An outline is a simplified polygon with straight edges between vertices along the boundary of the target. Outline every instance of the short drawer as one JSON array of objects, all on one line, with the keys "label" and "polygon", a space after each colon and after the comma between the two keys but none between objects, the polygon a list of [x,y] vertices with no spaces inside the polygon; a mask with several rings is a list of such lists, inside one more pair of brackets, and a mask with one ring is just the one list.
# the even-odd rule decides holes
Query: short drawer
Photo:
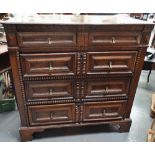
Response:
[{"label": "short drawer", "polygon": [[49,100],[55,100],[60,99],[58,100],[68,99],[72,99],[74,98],[76,93],[75,90],[75,85],[74,80],[52,80],[48,81],[26,81],[24,82],[25,90],[26,100],[28,101],[32,101]]},{"label": "short drawer", "polygon": [[120,32],[114,31],[110,31],[108,32],[89,32],[88,42],[88,46],[116,46],[120,45],[118,46],[135,45],[139,45],[141,42],[141,33],[132,31],[131,32],[125,31],[118,31]]},{"label": "short drawer", "polygon": [[106,52],[88,52],[87,55],[87,66],[86,70],[87,74],[95,74],[112,73],[132,73],[134,70],[136,59],[136,58],[138,51],[108,51],[110,52],[104,51]]},{"label": "short drawer", "polygon": [[47,125],[67,123],[74,123],[75,121],[75,105],[74,103],[70,103],[68,104],[59,104],[55,105],[33,106],[28,106],[28,112],[30,125]]},{"label": "short drawer", "polygon": [[93,100],[97,98],[103,98],[110,97],[108,98],[115,97],[127,97],[128,95],[130,83],[130,78],[104,78],[100,79],[94,79],[84,80],[84,98],[87,99],[93,99]]},{"label": "short drawer", "polygon": [[83,120],[84,122],[91,121],[97,121],[108,120],[106,121],[111,120],[118,120],[123,119],[123,116],[125,112],[125,107],[127,103],[127,101],[108,101],[104,102],[98,102],[100,103],[94,102],[88,102],[83,104]]},{"label": "short drawer", "polygon": [[23,75],[24,77],[37,76],[51,76],[68,75],[75,75],[76,73],[76,53],[52,53],[50,54],[22,54],[20,55],[21,59],[21,63]]},{"label": "short drawer", "polygon": [[51,47],[49,48],[56,47],[75,47],[77,45],[76,32],[18,32],[17,35],[18,43],[20,47],[45,47]]}]

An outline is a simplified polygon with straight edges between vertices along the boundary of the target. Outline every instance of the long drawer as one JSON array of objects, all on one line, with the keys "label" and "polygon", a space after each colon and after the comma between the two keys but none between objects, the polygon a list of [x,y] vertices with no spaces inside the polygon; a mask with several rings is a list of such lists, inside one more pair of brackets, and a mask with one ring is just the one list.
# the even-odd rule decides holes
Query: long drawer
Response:
[{"label": "long drawer", "polygon": [[75,75],[76,73],[76,53],[72,52],[73,53],[64,53],[58,52],[60,53],[55,53],[45,54],[47,53],[41,54],[22,54],[20,55],[21,59],[21,63],[23,75],[24,77],[39,76],[50,76],[69,75]]},{"label": "long drawer", "polygon": [[18,32],[17,35],[18,43],[20,47],[48,47],[52,48],[59,47],[76,47],[77,45],[77,39],[76,32]]},{"label": "long drawer", "polygon": [[83,103],[83,121],[85,122],[92,121],[96,121],[117,120],[123,119],[123,116],[125,112],[125,106],[126,108],[127,101],[108,101],[104,102],[89,102]]},{"label": "long drawer", "polygon": [[136,59],[137,53],[139,52],[135,51],[105,51],[101,52],[88,52],[87,55],[87,65],[86,70],[87,74],[102,74],[123,73],[132,73],[134,70]]},{"label": "long drawer", "polygon": [[92,100],[100,98],[105,98],[110,97],[108,98],[115,97],[128,97],[130,82],[130,78],[126,78],[120,77],[122,78],[110,78],[92,79],[88,79],[84,80],[84,91],[83,98],[86,99],[92,99]]},{"label": "long drawer", "polygon": [[54,105],[32,106],[28,106],[28,113],[30,125],[44,125],[57,124],[70,123],[74,123],[75,121],[75,105],[74,103],[70,103],[68,104],[64,104],[58,105],[60,104]]},{"label": "long drawer", "polygon": [[60,99],[58,100],[67,99],[72,99],[76,97],[76,92],[74,80],[52,80],[50,81],[26,81],[24,82],[25,92],[26,100],[29,101],[40,101],[53,100],[53,99],[55,100]]}]

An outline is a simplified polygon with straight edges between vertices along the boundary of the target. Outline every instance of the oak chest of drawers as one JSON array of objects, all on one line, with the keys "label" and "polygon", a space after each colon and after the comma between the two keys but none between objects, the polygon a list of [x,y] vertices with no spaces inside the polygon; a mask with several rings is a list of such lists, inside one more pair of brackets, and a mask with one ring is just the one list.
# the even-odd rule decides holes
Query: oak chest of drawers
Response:
[{"label": "oak chest of drawers", "polygon": [[154,25],[133,19],[126,23],[120,20],[119,16],[107,17],[109,16],[62,16],[54,17],[50,16],[48,20],[44,17],[40,16],[32,20],[28,19],[22,22],[12,19],[3,23],[5,28],[13,75],[14,82],[21,121],[21,125],[20,132],[22,141],[31,140],[33,133],[43,131],[50,128],[104,124],[111,124],[119,126],[119,132],[128,132],[131,124],[130,114],[137,86],[145,54],[149,40],[150,34]]}]

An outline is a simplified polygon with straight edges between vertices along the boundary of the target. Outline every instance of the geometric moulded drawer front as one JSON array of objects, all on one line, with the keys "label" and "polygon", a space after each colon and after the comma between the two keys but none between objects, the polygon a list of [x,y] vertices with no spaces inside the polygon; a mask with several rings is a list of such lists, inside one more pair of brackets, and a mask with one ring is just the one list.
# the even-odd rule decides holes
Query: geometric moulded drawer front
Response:
[{"label": "geometric moulded drawer front", "polygon": [[20,47],[48,47],[52,48],[59,47],[76,47],[77,42],[76,37],[76,33],[74,32],[19,32],[18,34],[17,32],[17,36],[18,42]]},{"label": "geometric moulded drawer front", "polygon": [[74,94],[76,94],[76,92],[74,92],[74,81],[68,80],[52,80],[50,81],[26,81],[25,84],[26,100],[29,101],[49,100],[58,99],[72,99],[74,98]]},{"label": "geometric moulded drawer front", "polygon": [[112,51],[106,52],[107,51],[103,52],[88,52],[88,56],[87,69],[87,74],[98,74],[109,73],[107,74],[114,73],[130,73],[134,71],[135,63],[136,59],[137,51]]},{"label": "geometric moulded drawer front", "polygon": [[112,97],[127,97],[128,95],[130,82],[130,78],[104,78],[100,79],[93,79],[85,80],[85,94],[84,98],[95,99],[99,98]]},{"label": "geometric moulded drawer front", "polygon": [[109,31],[111,32],[90,32],[89,35],[89,46],[116,46],[120,45],[118,46],[131,45],[139,45],[141,40],[141,33],[132,31],[134,32],[121,31],[123,32],[119,31],[120,32],[112,31],[114,32]]},{"label": "geometric moulded drawer front", "polygon": [[21,56],[22,67],[23,75],[24,77],[41,76],[50,76],[67,75],[75,75],[76,71],[76,53],[52,53],[50,54],[23,54],[19,55]]},{"label": "geometric moulded drawer front", "polygon": [[84,103],[83,110],[83,121],[99,121],[106,120],[104,121],[109,120],[118,120],[123,119],[123,116],[125,112],[125,107],[127,103],[126,101],[106,101],[102,102],[104,101],[100,102],[94,102]]},{"label": "geometric moulded drawer front", "polygon": [[59,105],[60,104],[55,105],[33,106],[28,106],[28,113],[29,117],[30,125],[48,125],[52,124],[67,123],[74,123],[75,121],[75,104],[71,103],[67,104],[63,104]]}]

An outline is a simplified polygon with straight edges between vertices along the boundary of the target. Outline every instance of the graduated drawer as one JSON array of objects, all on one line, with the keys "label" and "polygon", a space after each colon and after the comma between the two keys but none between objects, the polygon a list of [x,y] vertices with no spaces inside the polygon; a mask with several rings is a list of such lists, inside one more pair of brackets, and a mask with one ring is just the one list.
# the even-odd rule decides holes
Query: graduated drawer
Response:
[{"label": "graduated drawer", "polygon": [[69,123],[74,123],[75,121],[75,105],[74,103],[71,103],[67,104],[60,104],[54,105],[32,106],[28,106],[28,113],[30,125],[48,125],[52,124]]},{"label": "graduated drawer", "polygon": [[76,73],[76,53],[53,53],[49,54],[21,54],[20,56],[21,60],[22,72],[24,77],[39,76],[50,76],[67,75],[75,75]]},{"label": "graduated drawer", "polygon": [[141,42],[141,32],[133,31],[111,31],[107,32],[102,31],[100,32],[89,32],[88,37],[88,46],[125,46],[130,45],[128,46],[135,45],[139,45]]},{"label": "graduated drawer", "polygon": [[114,73],[130,73],[134,71],[135,64],[136,60],[136,57],[138,52],[136,51],[106,51],[104,52],[88,52],[87,55],[87,66],[86,70],[87,74],[97,74]]},{"label": "graduated drawer", "polygon": [[77,45],[77,39],[76,32],[18,32],[17,35],[18,43],[20,47],[48,47],[52,48],[57,47],[76,47]]},{"label": "graduated drawer", "polygon": [[85,102],[83,105],[83,121],[85,122],[92,121],[113,120],[118,120],[123,119],[123,116],[125,112],[125,107],[127,103],[127,101],[106,101],[102,102]]},{"label": "graduated drawer", "polygon": [[84,94],[83,98],[88,99],[94,99],[92,100],[99,98],[105,98],[110,97],[108,98],[115,97],[113,98],[122,97],[127,97],[128,95],[130,83],[130,78],[126,77],[128,78],[119,77],[121,78],[112,78],[90,79],[84,80]]},{"label": "graduated drawer", "polygon": [[58,100],[68,99],[72,99],[74,98],[76,93],[75,90],[75,85],[74,80],[52,80],[48,81],[25,81],[24,83],[26,99],[28,101],[35,101]]}]

